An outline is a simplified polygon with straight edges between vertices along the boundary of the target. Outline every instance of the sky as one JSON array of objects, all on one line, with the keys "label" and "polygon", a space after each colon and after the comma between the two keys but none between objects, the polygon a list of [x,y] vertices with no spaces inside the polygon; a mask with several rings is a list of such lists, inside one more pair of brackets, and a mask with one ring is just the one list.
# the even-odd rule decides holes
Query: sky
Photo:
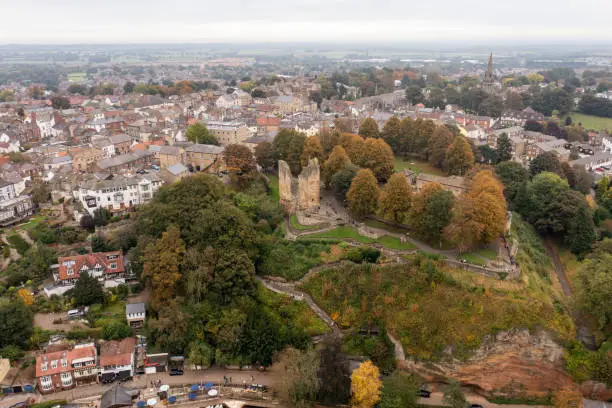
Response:
[{"label": "sky", "polygon": [[587,43],[612,41],[612,25],[608,22],[612,11],[612,0],[487,0],[419,0],[198,0],[19,0],[0,0],[0,13],[3,17],[0,26],[0,44],[178,43],[231,42],[379,42],[465,41],[470,42],[530,42],[535,43],[558,42]]}]

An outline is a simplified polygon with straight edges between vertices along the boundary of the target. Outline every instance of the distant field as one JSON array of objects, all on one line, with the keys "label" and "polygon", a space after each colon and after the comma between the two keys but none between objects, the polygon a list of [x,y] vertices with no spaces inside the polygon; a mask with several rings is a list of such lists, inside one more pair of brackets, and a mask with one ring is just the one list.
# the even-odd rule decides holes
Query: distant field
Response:
[{"label": "distant field", "polygon": [[86,77],[86,73],[84,72],[79,72],[75,73],[71,73],[67,75],[68,81],[73,82],[75,82],[84,81]]},{"label": "distant field", "polygon": [[[585,129],[602,130],[612,130],[612,118],[607,118],[589,115],[584,114],[580,113],[573,112],[568,115],[572,118],[574,124],[581,123]],[[561,122],[564,123],[565,117],[561,118]]]},{"label": "distant field", "polygon": [[395,170],[399,172],[404,170],[409,169],[415,172],[433,174],[431,175],[445,176],[445,174],[442,170],[432,166],[426,161],[417,159],[407,159],[395,158]]}]

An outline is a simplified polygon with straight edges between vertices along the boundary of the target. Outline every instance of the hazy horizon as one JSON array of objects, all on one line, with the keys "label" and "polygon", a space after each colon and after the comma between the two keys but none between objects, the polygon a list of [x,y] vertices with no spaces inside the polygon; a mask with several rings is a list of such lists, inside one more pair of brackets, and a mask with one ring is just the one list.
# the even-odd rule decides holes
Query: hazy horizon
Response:
[{"label": "hazy horizon", "polygon": [[[2,0],[3,15],[9,16],[0,27],[0,44],[62,45],[75,44],[189,44],[212,43],[302,43],[314,42],[318,43],[443,42],[491,43],[495,42],[592,44],[612,41],[612,31],[607,20],[612,11],[612,3],[604,0],[587,0],[561,5],[548,1],[532,2],[525,0],[515,0],[512,4],[474,0],[459,2],[440,0],[432,7],[430,3],[411,3],[394,0],[382,4],[369,0],[295,0],[287,4],[274,0],[229,0],[212,4],[181,0],[171,2],[135,0],[121,2],[117,0],[87,4],[74,0],[27,0],[17,3]],[[576,16],[589,11],[588,22],[576,21]]]}]

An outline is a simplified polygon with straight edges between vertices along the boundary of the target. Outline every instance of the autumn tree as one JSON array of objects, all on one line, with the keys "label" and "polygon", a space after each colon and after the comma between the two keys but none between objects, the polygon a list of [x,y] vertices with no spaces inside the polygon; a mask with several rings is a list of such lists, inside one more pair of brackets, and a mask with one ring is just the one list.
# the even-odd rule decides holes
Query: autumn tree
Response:
[{"label": "autumn tree", "polygon": [[380,194],[378,208],[379,215],[383,218],[396,223],[401,223],[405,220],[410,209],[412,194],[412,189],[408,182],[407,178],[401,173],[395,173],[390,177],[388,181],[382,189]]},{"label": "autumn tree", "polygon": [[172,299],[176,296],[177,288],[179,282],[182,276],[181,267],[185,251],[185,245],[180,236],[180,229],[174,225],[170,225],[161,237],[147,247],[144,254],[144,267],[142,276],[147,282],[151,289],[151,306],[154,310],[159,311]]},{"label": "autumn tree", "polygon": [[333,176],[339,171],[347,166],[351,164],[351,160],[342,146],[337,146],[333,148],[331,153],[326,161],[323,166],[322,173],[324,184],[329,187]]},{"label": "autumn tree", "polygon": [[209,131],[205,125],[200,122],[196,122],[196,123],[188,127],[186,134],[186,138],[193,143],[213,145],[218,145],[218,142],[215,136],[211,133]]},{"label": "autumn tree", "polygon": [[369,215],[373,214],[376,210],[379,194],[379,190],[377,181],[373,173],[370,169],[360,169],[357,173],[351,184],[351,186],[347,194],[347,198],[349,211],[355,219],[363,219]]},{"label": "autumn tree", "polygon": [[503,193],[503,186],[490,170],[484,170],[477,173],[473,179],[470,189],[458,199],[453,209],[453,216],[450,223],[444,230],[445,237],[450,241],[456,244],[461,251],[465,251],[478,244],[491,242],[500,236],[504,231],[506,219],[506,202]]},{"label": "autumn tree", "polygon": [[353,373],[351,376],[351,406],[359,408],[373,408],[381,399],[381,395],[382,383],[380,379],[380,374],[378,369],[369,359],[361,364]]},{"label": "autumn tree", "polygon": [[428,140],[427,144],[428,154],[428,160],[430,164],[441,169],[445,159],[447,150],[452,143],[454,138],[452,132],[443,126],[438,126]]},{"label": "autumn tree", "polygon": [[263,142],[258,144],[255,148],[255,155],[257,162],[264,170],[272,168],[274,165],[274,157],[272,145],[270,142]]},{"label": "autumn tree", "polygon": [[553,400],[555,408],[583,408],[583,395],[579,390],[574,388],[570,386],[566,386],[555,394]]},{"label": "autumn tree", "polygon": [[317,374],[320,364],[319,354],[313,349],[302,351],[292,348],[288,348],[282,352],[280,360],[285,363],[285,369],[281,385],[281,394],[284,400],[289,402],[295,407],[299,408],[312,406],[316,400],[319,387],[319,381]]},{"label": "autumn tree", "polygon": [[22,288],[17,291],[17,294],[26,306],[31,306],[34,302],[34,297],[29,289],[26,288]]},{"label": "autumn tree", "polygon": [[324,157],[328,156],[334,147],[338,145],[341,134],[338,129],[322,129],[319,135],[319,140],[324,153]]},{"label": "autumn tree", "polygon": [[364,138],[375,138],[379,137],[379,129],[378,125],[375,120],[370,117],[368,117],[361,122],[358,133]]},{"label": "autumn tree", "polygon": [[393,172],[395,165],[395,159],[392,151],[388,144],[382,139],[367,138],[364,143],[362,153],[362,158],[359,164],[362,167],[368,168],[372,170],[378,181],[383,182],[389,178]]},{"label": "autumn tree", "polygon": [[470,145],[464,136],[459,136],[454,139],[451,145],[446,151],[443,166],[444,170],[450,175],[457,175],[462,176],[474,165],[474,155]]},{"label": "autumn tree", "polygon": [[257,164],[249,148],[240,144],[231,144],[226,147],[223,153],[223,157],[225,162],[226,168],[229,174],[233,184],[240,188],[244,188],[256,177]]},{"label": "autumn tree", "polygon": [[430,242],[439,241],[443,230],[448,224],[451,218],[451,212],[454,200],[453,195],[450,191],[444,190],[440,184],[436,183],[429,183],[422,187],[418,194],[413,197],[411,208],[409,214],[410,224],[422,238]]},{"label": "autumn tree", "polygon": [[339,140],[340,144],[344,149],[353,164],[360,166],[362,166],[363,157],[364,153],[364,147],[365,141],[361,136],[354,134],[342,134]]},{"label": "autumn tree", "polygon": [[398,152],[399,147],[401,143],[402,133],[402,126],[400,120],[395,116],[390,117],[382,128],[381,136],[394,152]]},{"label": "autumn tree", "polygon": [[322,163],[323,151],[319,138],[315,136],[307,137],[302,153],[301,158],[301,166],[304,167],[308,166],[309,160],[313,158],[317,158],[320,164]]}]

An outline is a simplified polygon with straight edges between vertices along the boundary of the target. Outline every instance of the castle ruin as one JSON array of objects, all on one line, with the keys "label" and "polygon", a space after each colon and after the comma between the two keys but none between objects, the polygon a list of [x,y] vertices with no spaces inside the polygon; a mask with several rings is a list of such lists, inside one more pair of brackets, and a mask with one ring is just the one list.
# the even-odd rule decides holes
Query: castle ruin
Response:
[{"label": "castle ruin", "polygon": [[279,169],[279,183],[280,203],[289,213],[302,212],[309,213],[317,211],[320,206],[320,170],[317,157],[309,160],[308,166],[303,168],[301,173],[297,178],[293,177],[289,166],[285,161],[280,160],[278,165]]}]

